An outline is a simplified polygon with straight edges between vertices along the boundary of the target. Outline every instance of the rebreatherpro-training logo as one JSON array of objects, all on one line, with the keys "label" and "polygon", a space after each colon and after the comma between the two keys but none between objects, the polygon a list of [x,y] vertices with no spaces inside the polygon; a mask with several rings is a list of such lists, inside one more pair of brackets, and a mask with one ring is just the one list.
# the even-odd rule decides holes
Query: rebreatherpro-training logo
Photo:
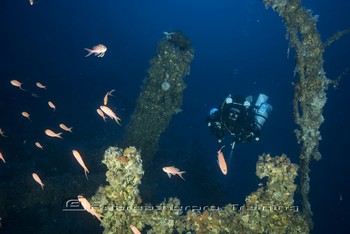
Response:
[{"label": "rebreatherpro-training logo", "polygon": [[[207,210],[213,212],[221,212],[225,210],[244,211],[281,212],[299,212],[299,206],[294,206],[272,205],[251,205],[249,206],[237,204],[232,204],[225,206],[199,206],[195,205],[189,206],[181,206],[163,205],[159,205],[151,206],[153,205],[137,206],[108,205],[103,206],[102,209],[105,210],[112,211],[112,210],[121,212],[129,210],[150,211],[157,211],[170,210],[182,212],[183,211],[190,211],[199,212]],[[84,211],[84,209],[80,203],[78,199],[74,198],[64,200],[62,203],[62,211]],[[92,207],[101,208],[98,204],[91,204]]]}]

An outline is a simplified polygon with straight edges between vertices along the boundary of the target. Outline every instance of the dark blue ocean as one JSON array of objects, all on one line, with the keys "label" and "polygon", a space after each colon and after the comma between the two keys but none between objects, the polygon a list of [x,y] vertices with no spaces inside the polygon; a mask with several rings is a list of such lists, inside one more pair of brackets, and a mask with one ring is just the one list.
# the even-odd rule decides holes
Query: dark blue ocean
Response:
[{"label": "dark blue ocean", "polygon": [[[222,206],[228,203],[244,204],[244,198],[258,188],[259,178],[254,174],[258,156],[264,153],[275,155],[286,154],[294,163],[299,163],[300,147],[297,143],[294,131],[297,127],[293,118],[293,84],[298,78],[293,76],[295,65],[295,53],[293,49],[287,59],[288,43],[285,26],[276,12],[265,8],[260,0],[231,0],[211,1],[179,0],[175,1],[67,0],[55,1],[37,0],[32,7],[27,0],[2,0],[0,10],[1,47],[0,68],[0,127],[7,137],[0,136],[0,150],[7,163],[0,162],[0,201],[1,233],[103,233],[98,220],[86,212],[63,212],[61,204],[47,203],[51,200],[59,201],[82,194],[91,197],[104,180],[105,167],[101,162],[104,150],[122,142],[123,134],[133,112],[144,80],[150,67],[150,59],[156,55],[157,45],[164,36],[163,32],[182,31],[190,40],[195,51],[190,74],[184,78],[186,85],[181,113],[173,116],[169,126],[161,136],[158,150],[154,158],[154,167],[145,171],[147,180],[143,181],[151,191],[141,191],[149,202],[156,204],[169,197],[178,197],[184,205],[213,205]],[[314,224],[313,233],[349,233],[350,189],[349,129],[350,74],[346,73],[342,78],[337,89],[330,88],[327,92],[328,100],[324,109],[325,120],[321,128],[322,140],[319,147],[323,160],[311,162],[311,179],[310,198]],[[260,141],[236,145],[227,176],[222,175],[216,162],[216,152],[221,146],[210,132],[205,121],[211,108],[219,106],[227,94],[258,97],[259,93],[267,94],[273,111],[262,129]],[[314,15],[319,15],[318,29],[324,41],[335,33],[350,26],[350,3],[345,0],[308,1],[302,1],[305,7],[312,9]],[[326,49],[324,56],[324,67],[328,78],[335,79],[350,66],[350,35],[346,35]],[[109,104],[122,120],[122,127],[110,120],[105,123],[96,112],[106,92],[116,89],[113,97],[109,97]],[[51,139],[43,133],[45,129],[59,130],[60,122],[73,127],[73,134],[63,133],[63,139]],[[87,182],[81,168],[71,154],[72,149],[80,149],[88,166],[91,179]],[[177,177],[169,179],[161,169],[167,165],[175,165],[186,172],[184,181]],[[65,186],[72,187],[74,183],[87,183],[87,189],[70,194],[50,193],[45,191],[58,191]],[[101,43],[108,48],[104,57],[86,56],[85,48],[90,48]],[[32,172],[37,172],[46,184],[43,191],[32,179]],[[11,84],[10,80],[17,80],[23,83],[23,91]],[[36,81],[47,86],[47,91],[36,87]],[[55,112],[47,106],[49,100],[57,106]],[[295,203],[301,206],[301,199],[297,189]],[[24,111],[30,113],[31,122],[20,114]],[[46,150],[40,150],[34,144],[38,140]],[[37,199],[44,194],[47,199],[41,204]],[[229,154],[229,146],[223,149],[225,155]],[[227,146],[231,143],[227,137],[225,142]]]}]

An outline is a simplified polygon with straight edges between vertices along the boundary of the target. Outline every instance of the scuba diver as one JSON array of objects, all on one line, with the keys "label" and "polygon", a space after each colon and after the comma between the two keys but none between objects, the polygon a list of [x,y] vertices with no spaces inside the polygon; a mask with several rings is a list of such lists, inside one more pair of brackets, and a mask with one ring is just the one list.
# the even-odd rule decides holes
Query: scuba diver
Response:
[{"label": "scuba diver", "polygon": [[226,133],[232,137],[231,150],[229,160],[229,164],[236,143],[242,143],[255,141],[259,140],[261,128],[264,124],[272,110],[272,106],[267,103],[268,96],[260,93],[254,105],[252,104],[253,100],[252,96],[245,98],[239,95],[232,97],[229,95],[223,102],[219,108],[212,108],[207,119],[207,124],[212,134],[217,138],[219,143],[221,143]]}]

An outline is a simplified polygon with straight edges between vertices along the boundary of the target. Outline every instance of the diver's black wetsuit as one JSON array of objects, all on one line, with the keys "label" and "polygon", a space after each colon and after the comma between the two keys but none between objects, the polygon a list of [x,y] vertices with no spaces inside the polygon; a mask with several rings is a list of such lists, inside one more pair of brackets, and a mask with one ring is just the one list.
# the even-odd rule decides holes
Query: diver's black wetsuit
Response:
[{"label": "diver's black wetsuit", "polygon": [[255,140],[259,140],[260,130],[258,125],[255,120],[256,107],[249,103],[251,105],[244,105],[245,99],[241,96],[236,96],[231,99],[226,98],[222,104],[220,109],[211,114],[207,119],[208,126],[213,134],[216,136],[219,142],[224,138],[226,132],[231,135],[233,142],[237,143],[242,142],[246,142]]}]

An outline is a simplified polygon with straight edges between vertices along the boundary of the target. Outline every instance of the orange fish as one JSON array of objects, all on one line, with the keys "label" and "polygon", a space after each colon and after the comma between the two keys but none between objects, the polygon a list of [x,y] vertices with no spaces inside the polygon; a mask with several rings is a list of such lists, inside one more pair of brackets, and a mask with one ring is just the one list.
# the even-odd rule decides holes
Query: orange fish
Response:
[{"label": "orange fish", "polygon": [[42,83],[38,82],[37,81],[36,86],[42,89],[46,89],[46,86],[41,84]]},{"label": "orange fish", "polygon": [[64,130],[67,131],[71,132],[72,134],[72,130],[71,130],[73,127],[68,128],[65,124],[60,124],[59,127]]},{"label": "orange fish", "polygon": [[35,145],[39,148],[43,150],[44,150],[43,146],[38,142],[35,142]]},{"label": "orange fish", "polygon": [[112,94],[115,90],[114,89],[106,93],[106,95],[104,97],[104,105],[107,105],[108,100],[108,96],[114,96]]},{"label": "orange fish", "polygon": [[42,189],[44,189],[44,185],[40,178],[36,173],[32,173],[32,176],[35,181],[40,185]]},{"label": "orange fish", "polygon": [[102,113],[104,112],[100,110],[102,109],[98,109],[96,110],[98,115],[102,117],[105,122],[107,122],[106,119],[108,117],[104,116],[106,115]]},{"label": "orange fish", "polygon": [[84,170],[85,175],[88,180],[87,173],[89,173],[89,171],[84,162],[79,152],[75,150],[72,150],[72,152],[74,156],[78,162]]},{"label": "orange fish", "polygon": [[30,115],[28,112],[22,112],[23,113],[21,113],[23,117],[24,115],[24,117],[29,119],[31,122]]},{"label": "orange fish", "polygon": [[138,228],[132,225],[130,225],[130,227],[134,234],[141,234],[141,232],[137,229]]},{"label": "orange fish", "polygon": [[5,164],[6,162],[4,158],[4,157],[0,151],[0,158]]},{"label": "orange fish", "polygon": [[101,217],[103,217],[102,215],[97,213],[93,206],[88,202],[86,198],[81,195],[78,195],[78,200],[81,204],[85,210],[94,216],[100,221],[101,221]]},{"label": "orange fish", "polygon": [[51,137],[55,137],[63,139],[60,135],[62,134],[62,132],[58,133],[56,133],[49,129],[46,129],[45,132],[45,134]]},{"label": "orange fish", "polygon": [[92,54],[93,54],[98,57],[102,57],[104,56],[106,51],[107,51],[107,47],[102,44],[99,44],[95,46],[91,49],[85,48],[84,49],[88,51],[88,54],[84,57],[87,57],[91,55]]},{"label": "orange fish", "polygon": [[9,137],[7,136],[6,136],[4,131],[0,128],[0,135],[3,137]]},{"label": "orange fish", "polygon": [[48,104],[53,110],[54,112],[56,108],[54,104],[50,101],[49,100]]},{"label": "orange fish", "polygon": [[182,176],[183,173],[185,173],[185,171],[181,171],[177,168],[176,168],[173,166],[169,166],[167,167],[163,167],[163,171],[167,173],[168,177],[171,178],[171,175],[178,175],[184,180],[185,180]]},{"label": "orange fish", "polygon": [[218,164],[223,174],[226,175],[227,173],[227,165],[223,154],[222,151],[221,151],[224,146],[225,148],[225,145],[221,147],[217,153],[218,160],[217,161]]},{"label": "orange fish", "polygon": [[105,106],[100,106],[100,109],[107,115],[112,119],[114,119],[120,126],[121,124],[119,122],[121,119],[117,116],[116,115],[109,107]]},{"label": "orange fish", "polygon": [[19,87],[21,90],[26,91],[26,90],[22,88],[22,84],[24,84],[19,82],[20,81],[15,80],[11,80],[10,83],[14,86]]}]

